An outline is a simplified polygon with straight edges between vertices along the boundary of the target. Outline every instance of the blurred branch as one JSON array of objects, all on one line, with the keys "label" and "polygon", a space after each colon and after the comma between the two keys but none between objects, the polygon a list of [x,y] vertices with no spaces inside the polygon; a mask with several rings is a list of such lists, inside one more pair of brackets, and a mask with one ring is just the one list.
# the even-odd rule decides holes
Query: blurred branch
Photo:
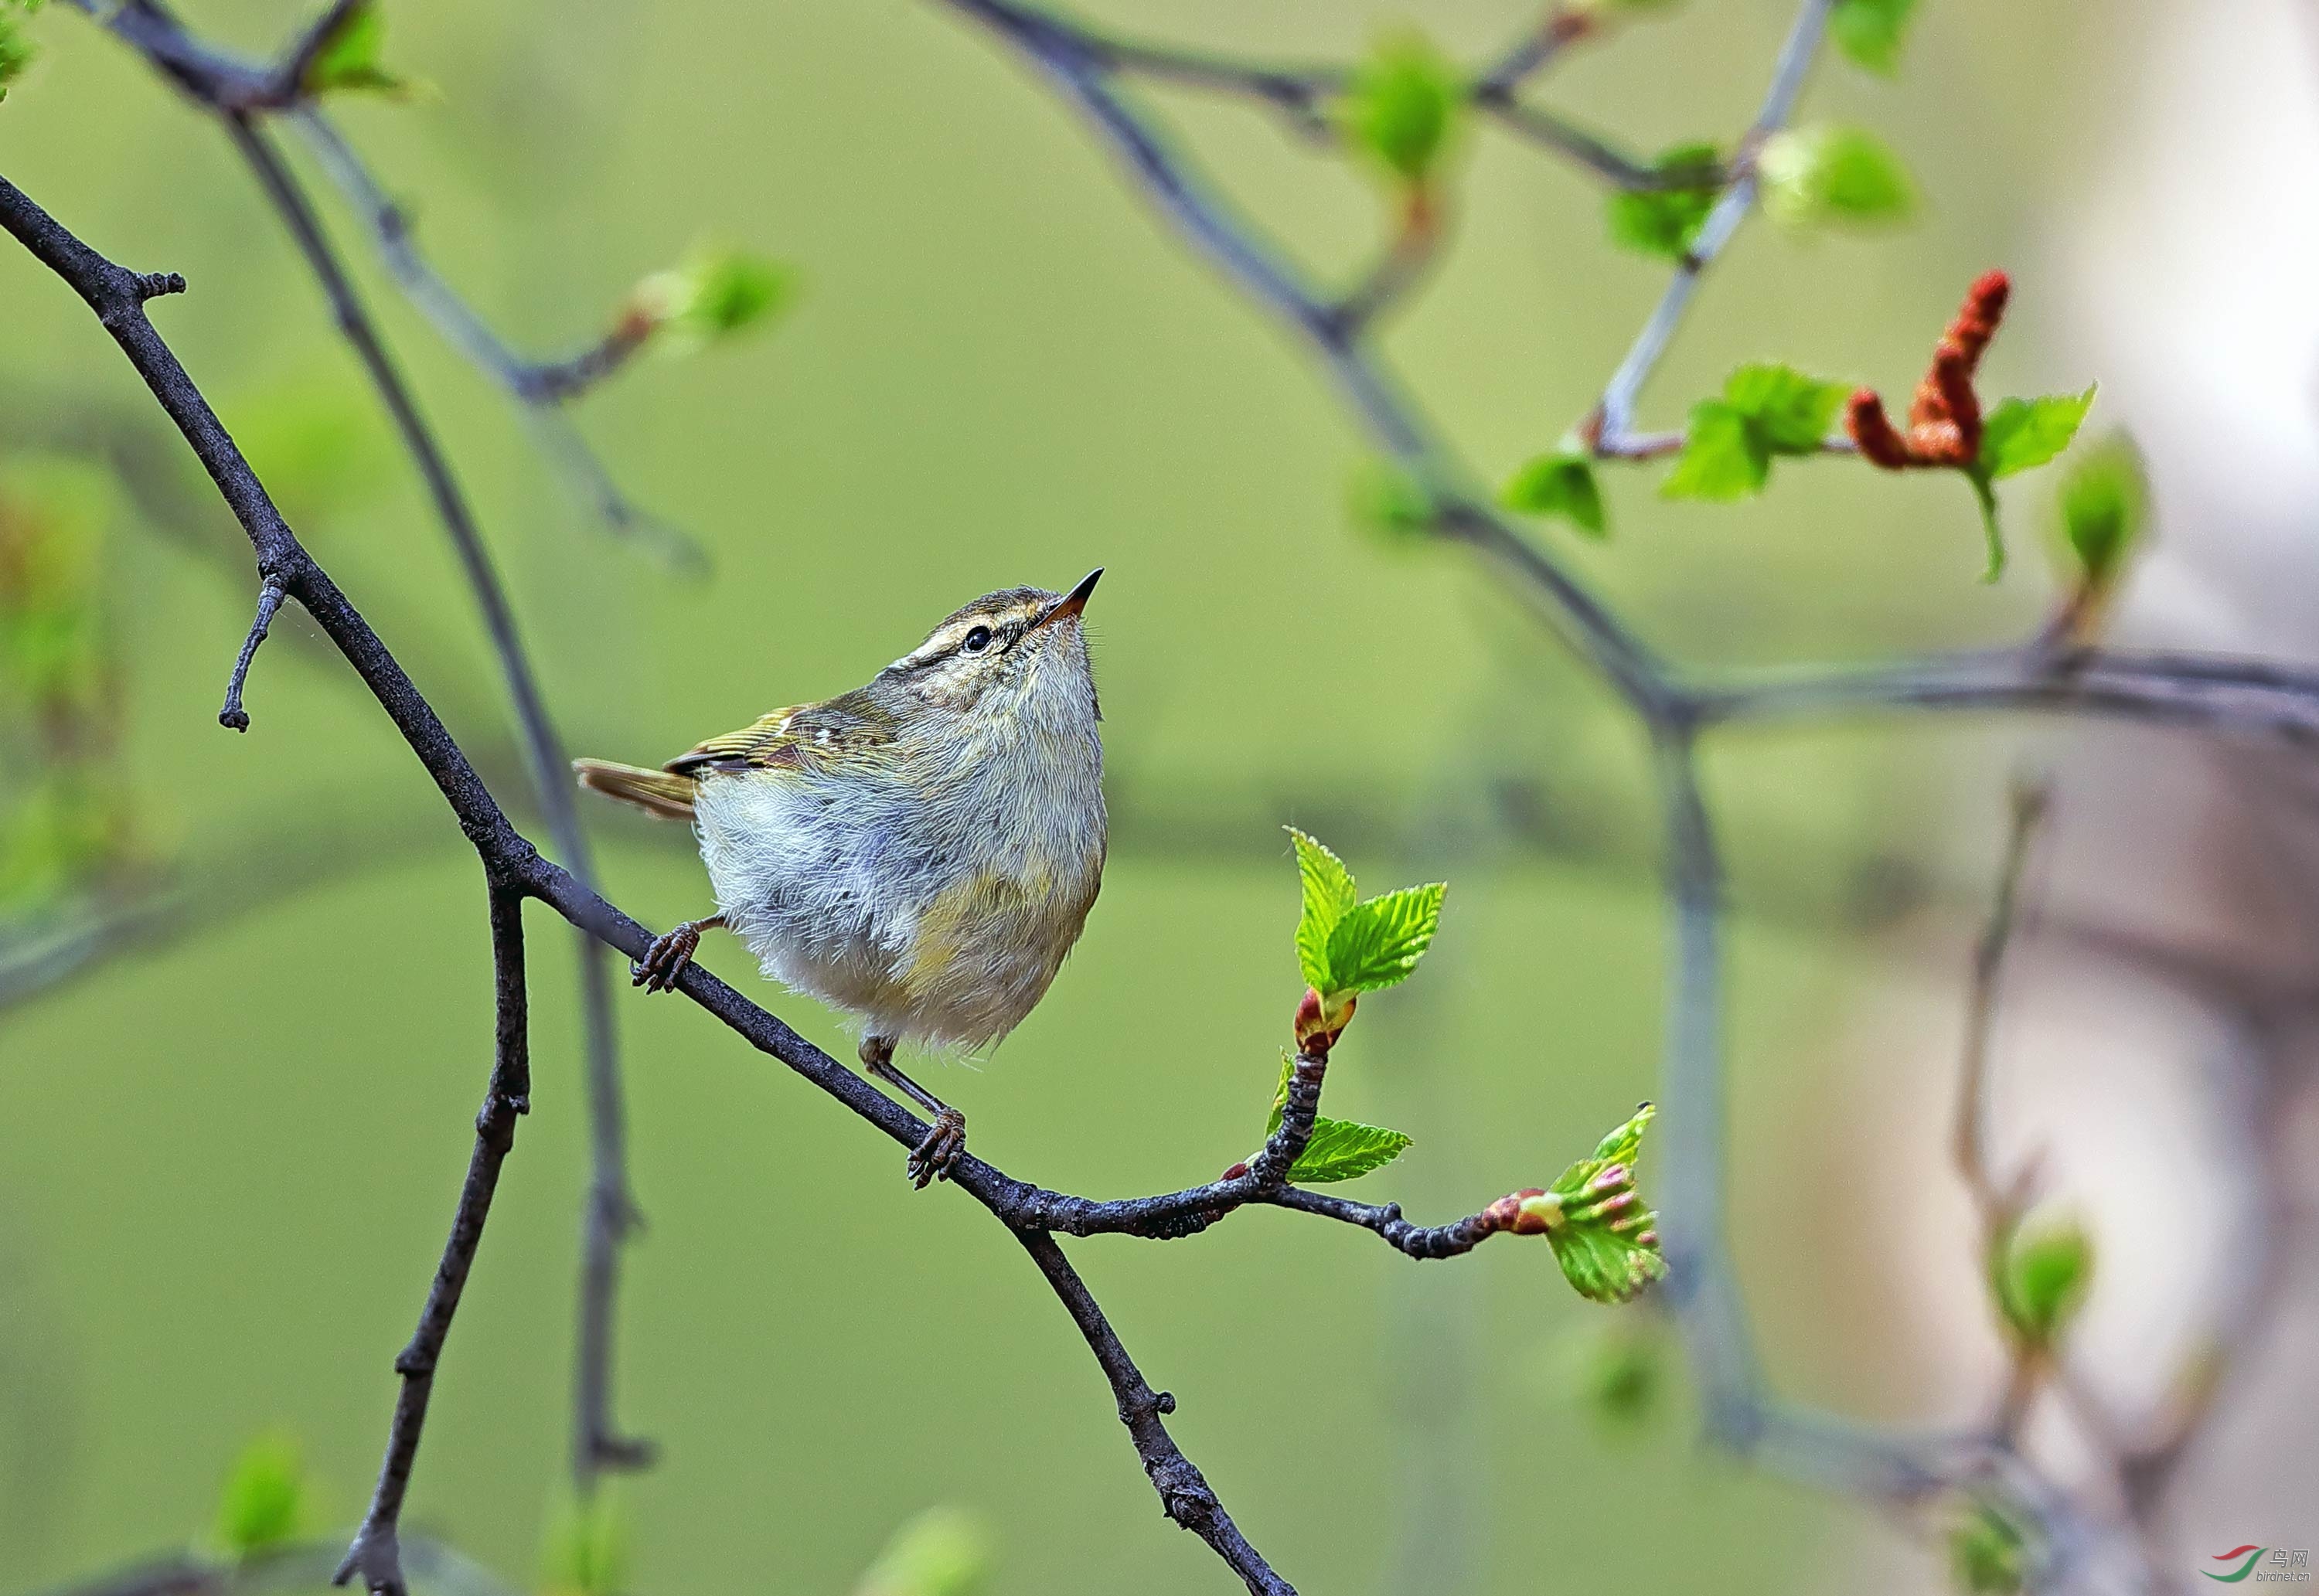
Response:
[{"label": "blurred branch", "polygon": [[1683,320],[1701,278],[1754,208],[1758,188],[1756,161],[1764,141],[1786,124],[1820,47],[1833,0],[1803,0],[1777,61],[1770,85],[1755,121],[1738,146],[1721,193],[1677,269],[1660,302],[1607,385],[1596,410],[1582,430],[1605,452],[1615,455],[1636,446],[1631,430],[1634,409],[1643,387]]},{"label": "blurred branch", "polygon": [[[253,118],[253,106],[221,94],[235,79],[172,64],[170,71],[188,95],[214,113],[293,239],[405,446],[453,545],[500,665],[529,763],[534,791],[558,851],[582,881],[593,880],[593,865],[567,774],[569,764],[500,577],[454,472],[299,184]],[[609,978],[603,951],[581,933],[574,942],[581,990],[594,1164],[583,1228],[572,1466],[583,1496],[604,1467],[640,1467],[651,1459],[648,1445],[618,1433],[610,1411],[611,1358],[619,1243],[637,1221],[626,1168],[624,1114]],[[296,104],[312,51],[342,23],[349,8],[340,4],[329,10],[284,56],[277,80],[287,97],[263,103],[267,110]],[[250,657],[281,598],[281,583],[267,576],[249,643],[237,663],[221,721],[245,730],[239,699]],[[131,0],[114,15],[135,15],[141,30],[181,30],[163,0]],[[569,367],[607,373],[618,361],[585,356]],[[558,392],[577,392],[575,375]],[[309,107],[305,120],[327,128]]]},{"label": "blurred branch", "polygon": [[552,462],[603,523],[681,569],[705,570],[706,555],[687,534],[636,506],[621,490],[561,407],[623,367],[648,334],[625,317],[601,338],[570,356],[533,362],[517,355],[428,263],[416,246],[408,219],[303,88],[302,60],[349,7],[338,0],[271,65],[248,61],[195,38],[157,0],[68,0],[132,49],[197,104],[230,121],[254,123],[261,115],[284,114],[299,128],[323,168],[369,230],[389,272],[406,295],[455,349],[513,399]]}]

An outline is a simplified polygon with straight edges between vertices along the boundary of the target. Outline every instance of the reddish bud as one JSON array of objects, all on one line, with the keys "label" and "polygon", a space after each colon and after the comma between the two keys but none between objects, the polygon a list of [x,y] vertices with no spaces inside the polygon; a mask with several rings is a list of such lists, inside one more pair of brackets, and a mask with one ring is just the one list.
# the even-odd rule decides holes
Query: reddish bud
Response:
[{"label": "reddish bud", "polygon": [[1238,1161],[1227,1168],[1219,1177],[1223,1180],[1232,1180],[1237,1179],[1248,1174],[1250,1170],[1250,1164],[1245,1161]]},{"label": "reddish bud", "polygon": [[1331,1000],[1326,1000],[1314,989],[1308,987],[1297,1006],[1294,1025],[1298,1051],[1324,1059],[1357,1008],[1356,996],[1350,993],[1336,994]]},{"label": "reddish bud", "polygon": [[1855,391],[1847,402],[1845,423],[1846,432],[1867,460],[1884,470],[1903,470],[1916,464],[1904,439],[1891,425],[1878,394],[1872,390],[1864,388]]},{"label": "reddish bud", "polygon": [[1959,312],[1951,324],[1945,341],[1954,343],[1963,356],[1964,374],[1969,378],[1977,369],[1979,359],[2000,325],[2009,297],[2009,278],[2003,270],[1992,269],[1976,279],[1969,290]]}]

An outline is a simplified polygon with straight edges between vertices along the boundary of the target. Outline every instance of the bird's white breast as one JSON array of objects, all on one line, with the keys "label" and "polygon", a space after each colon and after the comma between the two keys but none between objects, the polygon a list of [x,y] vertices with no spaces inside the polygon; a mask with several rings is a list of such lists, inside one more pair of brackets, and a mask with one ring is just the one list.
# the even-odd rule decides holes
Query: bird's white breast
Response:
[{"label": "bird's white breast", "polygon": [[871,1033],[942,1045],[979,1046],[1003,1037],[1039,1001],[1079,933],[1098,888],[1105,843],[1100,747],[1093,726],[1050,725],[1019,717],[1002,726],[933,748],[906,749],[893,764],[841,777],[790,770],[704,774],[696,797],[696,829],[720,911],[776,980],[865,1017]]}]

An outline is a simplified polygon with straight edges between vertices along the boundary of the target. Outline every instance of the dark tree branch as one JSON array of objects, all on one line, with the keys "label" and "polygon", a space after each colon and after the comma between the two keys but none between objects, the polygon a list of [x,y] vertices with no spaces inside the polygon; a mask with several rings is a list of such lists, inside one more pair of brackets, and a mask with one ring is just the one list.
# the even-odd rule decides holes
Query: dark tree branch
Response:
[{"label": "dark tree branch", "polygon": [[425,1421],[434,1377],[464,1287],[478,1251],[502,1164],[513,1146],[517,1117],[528,1112],[530,1086],[526,980],[521,913],[523,895],[515,885],[493,880],[488,894],[497,1014],[493,1068],[475,1125],[475,1142],[447,1243],[412,1337],[393,1365],[402,1381],[381,1472],[367,1512],[331,1582],[343,1585],[357,1576],[374,1596],[405,1596],[407,1586],[400,1557],[399,1531],[404,1500]]},{"label": "dark tree branch", "polygon": [[[460,561],[504,678],[538,803],[558,851],[583,882],[593,879],[593,863],[568,775],[570,761],[547,708],[506,591],[456,477],[299,185],[265,136],[243,113],[220,113],[228,131],[291,233],[413,460]],[[636,1222],[626,1174],[624,1113],[609,974],[601,949],[582,932],[574,937],[583,1015],[595,1164],[583,1231],[574,1450],[575,1478],[585,1494],[601,1467],[639,1466],[650,1461],[649,1447],[618,1434],[610,1416],[610,1360],[619,1241]]]},{"label": "dark tree branch", "polygon": [[1017,1230],[1015,1233],[1071,1316],[1113,1389],[1119,1414],[1169,1518],[1204,1539],[1257,1596],[1295,1596],[1295,1588],[1274,1571],[1241,1532],[1202,1474],[1178,1447],[1162,1420],[1177,1406],[1171,1393],[1153,1391],[1126,1351],[1097,1304],[1052,1236],[1042,1231]]},{"label": "dark tree branch", "polygon": [[[404,1378],[377,1491],[340,1577],[361,1573],[372,1589],[401,1595],[395,1534],[436,1366],[528,1082],[521,1052],[519,897],[538,897],[576,925],[637,958],[651,936],[564,869],[545,859],[513,828],[434,712],[376,636],[298,541],[203,396],[142,311],[142,281],[86,247],[5,178],[0,178],[0,224],[85,300],[185,436],[252,541],[263,574],[278,577],[338,647],[436,781],[482,860],[492,891],[495,951],[501,975],[501,1048],[449,1245],[413,1339],[396,1366]],[[679,986],[752,1043],[800,1073],[907,1148],[917,1144],[926,1128],[882,1093],[695,964],[687,967]],[[1218,1507],[1211,1516],[1197,1493],[1207,1489],[1187,1462],[1154,1481],[1239,1571],[1262,1565]],[[1282,1132],[1267,1144],[1277,1160],[1308,1135],[1322,1072],[1300,1068]],[[959,1170],[965,1189],[1036,1192],[974,1159]],[[1084,1305],[1066,1294],[1076,1319]]]},{"label": "dark tree branch", "polygon": [[246,680],[258,646],[265,641],[273,619],[286,593],[280,581],[268,577],[261,586],[251,627],[230,673],[223,704],[218,717],[221,726],[245,733],[251,722],[241,703]]}]

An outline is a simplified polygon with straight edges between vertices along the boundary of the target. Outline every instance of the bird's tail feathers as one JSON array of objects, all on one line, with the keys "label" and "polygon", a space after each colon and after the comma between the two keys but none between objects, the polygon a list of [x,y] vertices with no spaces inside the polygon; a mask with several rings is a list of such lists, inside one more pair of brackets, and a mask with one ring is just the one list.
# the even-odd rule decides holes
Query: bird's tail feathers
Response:
[{"label": "bird's tail feathers", "polygon": [[696,783],[691,777],[613,762],[580,758],[572,762],[581,786],[638,807],[659,817],[689,821],[692,818]]}]

